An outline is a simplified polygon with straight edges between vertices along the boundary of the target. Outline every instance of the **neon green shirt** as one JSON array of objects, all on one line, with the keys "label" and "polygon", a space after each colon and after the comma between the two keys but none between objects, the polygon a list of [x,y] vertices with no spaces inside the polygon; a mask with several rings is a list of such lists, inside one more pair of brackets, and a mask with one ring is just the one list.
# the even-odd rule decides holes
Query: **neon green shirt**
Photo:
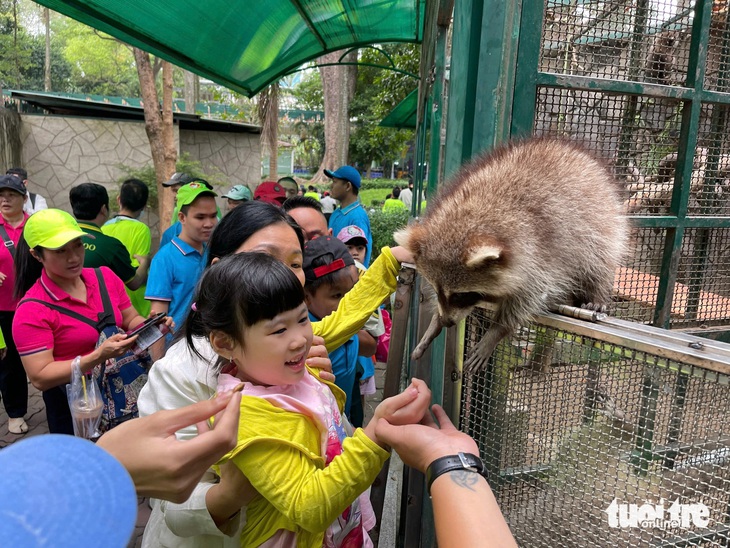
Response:
[{"label": "neon green shirt", "polygon": [[[133,255],[149,255],[151,247],[151,237],[149,228],[139,220],[122,215],[118,215],[103,225],[101,230],[105,234],[116,238],[122,242],[128,251],[133,266],[136,268],[140,265]],[[144,299],[146,284],[135,290],[126,289],[133,306],[137,312],[145,318],[149,316],[151,308],[151,302]]]},{"label": "neon green shirt", "polygon": [[320,201],[320,197],[318,193],[313,191],[309,191],[303,194],[305,195],[303,196],[312,198],[319,202]]},{"label": "neon green shirt", "polygon": [[385,201],[382,210],[384,212],[391,212],[396,211],[403,210],[407,209],[405,204],[398,199],[390,198]]}]

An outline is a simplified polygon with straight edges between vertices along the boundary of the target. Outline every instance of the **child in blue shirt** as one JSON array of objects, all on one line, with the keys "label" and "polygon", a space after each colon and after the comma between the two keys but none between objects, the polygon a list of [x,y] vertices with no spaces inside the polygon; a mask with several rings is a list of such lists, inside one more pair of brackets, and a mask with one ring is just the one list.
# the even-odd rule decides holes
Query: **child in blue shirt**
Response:
[{"label": "child in blue shirt", "polygon": [[[342,297],[354,286],[358,279],[358,272],[354,261],[345,245],[334,237],[326,236],[308,241],[304,248],[303,268],[305,275],[305,297],[311,321],[319,321],[336,310]],[[335,384],[347,394],[345,412],[349,417],[353,391],[357,382],[356,375],[358,356],[361,350],[360,337],[371,337],[361,331],[329,354],[332,365],[332,370],[336,378]],[[372,345],[375,340],[371,338],[367,344]]]}]

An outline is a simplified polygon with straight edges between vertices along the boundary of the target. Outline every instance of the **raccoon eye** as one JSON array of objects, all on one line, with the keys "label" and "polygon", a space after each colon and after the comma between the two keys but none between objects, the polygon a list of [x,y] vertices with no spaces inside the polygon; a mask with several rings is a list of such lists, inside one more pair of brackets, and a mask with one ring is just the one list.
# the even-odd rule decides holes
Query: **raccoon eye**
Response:
[{"label": "raccoon eye", "polygon": [[458,293],[454,294],[449,297],[449,305],[459,308],[465,308],[470,307],[475,305],[484,299],[483,295],[479,293],[475,292],[467,292],[463,293]]}]

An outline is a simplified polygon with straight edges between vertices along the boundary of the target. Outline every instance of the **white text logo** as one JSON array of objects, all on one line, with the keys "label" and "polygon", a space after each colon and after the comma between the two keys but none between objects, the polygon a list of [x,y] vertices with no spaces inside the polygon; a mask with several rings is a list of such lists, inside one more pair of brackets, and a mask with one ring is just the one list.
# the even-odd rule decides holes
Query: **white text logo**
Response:
[{"label": "white text logo", "polygon": [[684,504],[679,502],[679,497],[665,510],[665,502],[662,498],[658,504],[645,503],[640,505],[635,504],[619,503],[615,498],[606,510],[609,526],[613,528],[655,528],[664,529],[677,528],[688,529],[692,527],[703,528],[708,527],[710,516],[709,508],[703,503]]}]

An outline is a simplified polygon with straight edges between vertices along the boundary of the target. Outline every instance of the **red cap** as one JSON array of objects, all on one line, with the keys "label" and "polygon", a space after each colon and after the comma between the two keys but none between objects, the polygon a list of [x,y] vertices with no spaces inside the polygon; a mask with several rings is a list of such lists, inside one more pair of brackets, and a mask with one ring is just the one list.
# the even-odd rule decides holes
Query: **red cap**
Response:
[{"label": "red cap", "polygon": [[258,185],[254,193],[253,199],[275,204],[280,206],[286,199],[286,192],[283,187],[276,182],[272,181],[264,181]]}]

